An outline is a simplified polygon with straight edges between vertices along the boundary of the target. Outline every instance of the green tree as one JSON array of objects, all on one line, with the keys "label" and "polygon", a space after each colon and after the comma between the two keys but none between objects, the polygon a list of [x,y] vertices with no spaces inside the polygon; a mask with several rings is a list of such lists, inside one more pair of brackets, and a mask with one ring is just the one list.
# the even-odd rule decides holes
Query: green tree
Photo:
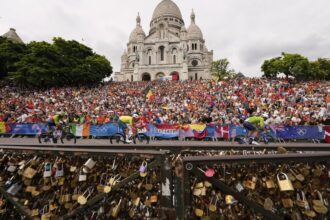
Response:
[{"label": "green tree", "polygon": [[269,60],[265,60],[261,67],[262,72],[264,72],[264,75],[262,76],[269,78],[276,78],[277,76],[280,72],[282,68],[281,65],[281,57],[276,57]]},{"label": "green tree", "polygon": [[220,81],[222,80],[226,77],[231,77],[236,72],[232,69],[229,69],[229,62],[226,58],[224,59],[220,59],[212,62],[210,70],[212,75],[218,80],[216,81]]},{"label": "green tree", "polygon": [[330,80],[330,60],[325,58],[318,58],[318,60],[311,62],[310,61],[311,72],[311,76],[314,78],[312,79]]},{"label": "green tree", "polygon": [[88,47],[75,41],[67,41],[61,38],[54,38],[52,44],[45,42],[32,42],[27,45],[27,52],[15,65],[18,69],[9,75],[9,78],[18,84],[23,86],[44,87],[75,85],[75,86],[82,85],[92,86],[98,84],[106,77],[110,76],[112,72],[111,63],[103,56],[94,53],[91,48]]},{"label": "green tree", "polygon": [[0,38],[0,79],[2,79],[7,76],[9,72],[15,72],[16,68],[14,64],[21,59],[24,54],[26,50],[26,46],[23,44],[19,43],[15,43],[5,38]]},{"label": "green tree", "polygon": [[300,79],[302,80],[310,78],[310,64],[308,59],[299,54],[291,54],[282,52],[281,66],[281,72],[285,74],[287,76],[285,77],[292,76],[296,78],[296,79]]},{"label": "green tree", "polygon": [[312,78],[310,73],[311,71],[311,66],[309,60],[305,57],[299,54],[295,54],[285,53],[283,52],[281,57],[276,57],[269,60],[264,61],[260,69],[264,72],[264,76],[270,78],[276,77],[281,73],[285,74],[286,77],[292,76],[296,78],[297,79],[305,80],[306,79],[310,79]]}]

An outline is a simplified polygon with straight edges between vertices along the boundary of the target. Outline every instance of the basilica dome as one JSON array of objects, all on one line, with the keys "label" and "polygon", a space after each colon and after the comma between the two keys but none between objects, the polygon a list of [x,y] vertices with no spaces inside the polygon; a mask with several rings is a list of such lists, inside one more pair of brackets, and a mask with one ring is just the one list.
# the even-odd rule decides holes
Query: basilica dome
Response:
[{"label": "basilica dome", "polygon": [[192,10],[191,19],[191,23],[187,30],[187,38],[191,40],[199,40],[203,39],[203,35],[201,29],[196,25],[195,20],[195,15],[193,11]]},{"label": "basilica dome", "polygon": [[141,19],[139,15],[139,13],[136,19],[136,27],[131,33],[129,38],[129,42],[136,42],[138,40],[138,36],[141,35],[143,36],[143,38],[146,36],[144,31],[143,31],[142,27],[140,23],[141,23]]},{"label": "basilica dome", "polygon": [[171,0],[162,0],[157,6],[154,11],[153,13],[152,20],[164,16],[172,16],[180,19],[183,20],[181,12],[177,5]]}]

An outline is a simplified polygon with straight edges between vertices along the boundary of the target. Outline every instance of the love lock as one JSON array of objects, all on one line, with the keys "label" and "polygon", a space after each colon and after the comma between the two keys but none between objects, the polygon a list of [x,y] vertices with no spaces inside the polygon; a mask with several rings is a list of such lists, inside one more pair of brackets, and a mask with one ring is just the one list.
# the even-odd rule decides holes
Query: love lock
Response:
[{"label": "love lock", "polygon": [[215,173],[214,169],[210,168],[206,168],[208,169],[205,171],[200,168],[198,168],[200,171],[204,173],[206,177],[213,177]]},{"label": "love lock", "polygon": [[191,171],[193,168],[193,164],[191,163],[187,163],[185,166],[186,170]]}]

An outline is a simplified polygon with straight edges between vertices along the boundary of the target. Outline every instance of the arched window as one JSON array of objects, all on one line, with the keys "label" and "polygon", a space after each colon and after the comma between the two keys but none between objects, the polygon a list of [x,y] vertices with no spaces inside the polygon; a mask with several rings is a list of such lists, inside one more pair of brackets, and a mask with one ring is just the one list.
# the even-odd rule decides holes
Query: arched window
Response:
[{"label": "arched window", "polygon": [[173,58],[173,64],[176,64],[176,55],[174,55]]},{"label": "arched window", "polygon": [[195,80],[199,79],[198,78],[198,74],[196,72],[195,74]]},{"label": "arched window", "polygon": [[131,75],[131,81],[133,81],[133,75]]},{"label": "arched window", "polygon": [[163,61],[164,61],[164,46],[162,46],[158,49],[160,49],[160,60]]},{"label": "arched window", "polygon": [[149,65],[151,65],[151,56],[149,56]]}]

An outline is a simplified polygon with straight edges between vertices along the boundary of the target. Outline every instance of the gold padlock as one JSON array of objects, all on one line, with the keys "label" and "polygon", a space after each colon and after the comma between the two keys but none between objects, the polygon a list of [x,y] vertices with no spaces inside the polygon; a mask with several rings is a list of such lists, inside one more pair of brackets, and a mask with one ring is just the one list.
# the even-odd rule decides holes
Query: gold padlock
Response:
[{"label": "gold padlock", "polygon": [[120,207],[121,205],[122,199],[120,199],[116,206],[112,209],[111,214],[112,217],[117,218],[118,215],[120,211]]},{"label": "gold padlock", "polygon": [[[281,191],[293,191],[294,189],[291,182],[288,177],[285,173],[281,172],[282,173],[277,174],[277,179],[280,190]],[[280,179],[280,175],[284,176],[284,179]]]}]

